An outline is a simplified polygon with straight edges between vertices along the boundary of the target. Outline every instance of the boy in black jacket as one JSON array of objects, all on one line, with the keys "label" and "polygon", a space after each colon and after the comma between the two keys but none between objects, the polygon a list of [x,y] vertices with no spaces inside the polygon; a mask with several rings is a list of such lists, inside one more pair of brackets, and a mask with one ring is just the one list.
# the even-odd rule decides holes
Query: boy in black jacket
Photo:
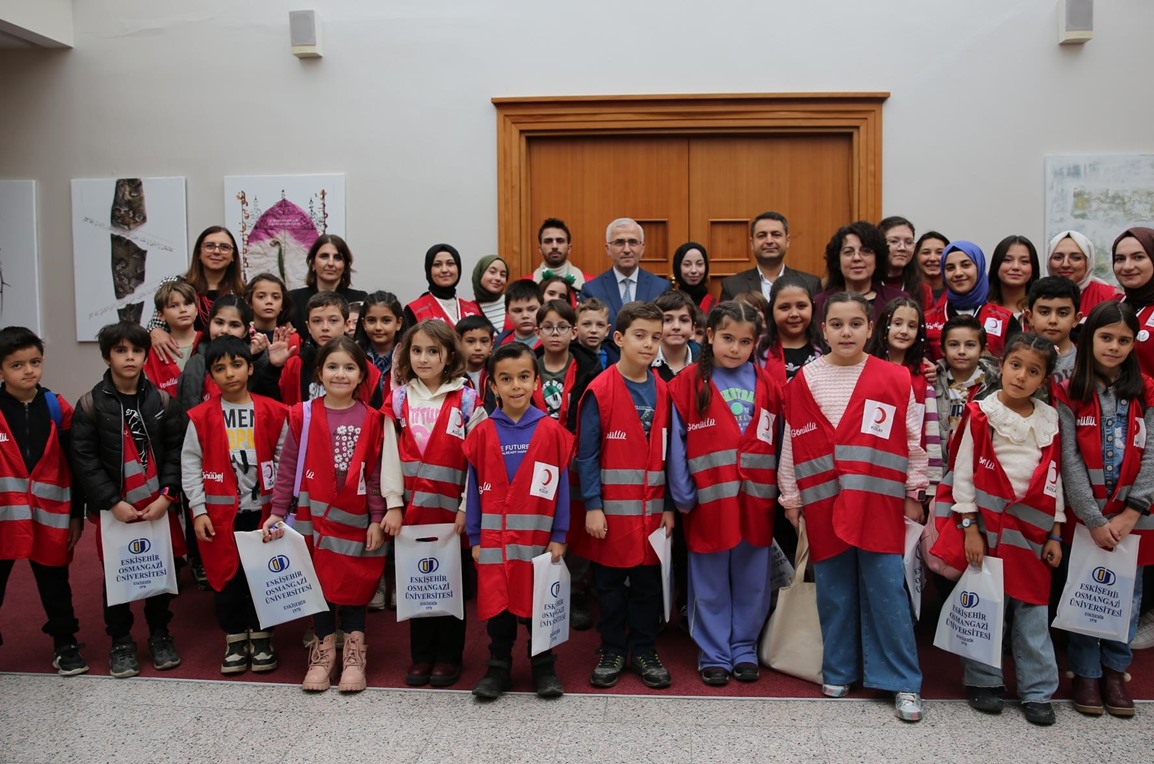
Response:
[{"label": "boy in black jacket", "polygon": [[[120,522],[159,520],[176,507],[181,483],[180,462],[184,426],[183,417],[176,402],[153,386],[141,373],[152,344],[148,332],[139,325],[128,321],[106,326],[97,334],[102,355],[109,368],[102,381],[80,399],[72,420],[72,466],[83,488],[90,516],[109,511]],[[106,632],[111,636],[110,674],[119,679],[139,674],[136,644],[131,635],[133,616],[129,603],[109,606],[104,591]],[[156,670],[171,669],[181,664],[167,626],[171,618],[169,593],[145,599],[144,612],[150,630],[149,651]],[[174,548],[183,548],[183,540],[174,535]]]}]

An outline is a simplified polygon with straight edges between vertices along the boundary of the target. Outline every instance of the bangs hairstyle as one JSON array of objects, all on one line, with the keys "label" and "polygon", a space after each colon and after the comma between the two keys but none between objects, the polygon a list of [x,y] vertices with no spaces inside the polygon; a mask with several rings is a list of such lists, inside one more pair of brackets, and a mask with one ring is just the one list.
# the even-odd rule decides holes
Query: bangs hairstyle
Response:
[{"label": "bangs hairstyle", "polygon": [[1036,280],[1032,283],[1028,290],[1026,299],[1027,307],[1032,311],[1038,299],[1067,299],[1071,301],[1074,311],[1079,312],[1081,293],[1076,283],[1066,277],[1056,276],[1047,276]]},{"label": "bangs hairstyle", "polygon": [[338,284],[338,289],[348,289],[351,283],[353,256],[347,242],[341,237],[334,234],[323,234],[316,239],[310,248],[306,256],[306,265],[308,270],[305,283],[309,287],[317,287],[317,277],[313,265],[320,248],[327,244],[332,244],[341,256],[345,265]]},{"label": "bangs hairstyle", "polygon": [[692,319],[696,305],[688,294],[679,290],[672,290],[662,294],[654,300],[654,304],[664,313],[683,309],[687,310]]},{"label": "bangs hairstyle", "polygon": [[553,284],[559,284],[563,286],[565,290],[565,299],[571,303],[575,302],[574,291],[571,285],[562,276],[552,276],[539,282],[539,288],[544,300],[544,293],[547,287]]},{"label": "bangs hairstyle", "polygon": [[822,340],[818,324],[813,314],[815,310],[814,296],[808,284],[800,275],[792,274],[786,274],[775,280],[771,289],[770,298],[763,312],[765,330],[757,349],[759,357],[766,357],[770,351],[776,349],[781,340],[774,316],[775,308],[781,292],[788,288],[798,288],[804,291],[810,304],[811,312],[811,319],[806,331],[806,336],[810,345],[815,348],[821,347]]},{"label": "bangs hairstyle", "polygon": [[109,360],[113,348],[121,343],[125,342],[132,347],[145,351],[146,358],[152,347],[151,338],[148,331],[138,323],[130,321],[123,321],[106,325],[99,330],[97,338],[101,354],[105,361]]},{"label": "bangs hairstyle", "polygon": [[660,325],[664,324],[664,316],[661,310],[653,303],[634,301],[626,304],[618,311],[614,325],[614,331],[622,334],[628,330],[635,321],[642,320],[654,321]]},{"label": "bangs hairstyle", "polygon": [[752,307],[763,315],[769,303],[760,289],[748,290],[741,292],[734,296],[733,301],[746,304]]},{"label": "bangs hairstyle", "polygon": [[712,375],[713,367],[713,350],[708,334],[711,330],[715,334],[728,322],[750,325],[753,330],[754,344],[751,348],[750,360],[752,360],[754,347],[762,329],[762,314],[749,304],[725,300],[712,308],[707,319],[706,339],[697,362],[696,395],[696,402],[699,415],[704,416],[710,405],[713,393]]},{"label": "bangs hairstyle", "polygon": [[[989,270],[989,301],[1001,305],[1004,301],[1002,284],[998,272],[1007,255],[1011,246],[1020,244],[1028,250],[1031,268],[1031,275],[1026,285],[1027,294],[1041,276],[1039,257],[1035,246],[1027,237],[1020,235],[1010,235],[1001,240],[996,246],[991,256]],[[1018,310],[1028,305],[1017,305]]]},{"label": "bangs hairstyle", "polygon": [[1011,353],[1017,350],[1026,350],[1035,352],[1042,356],[1045,367],[1045,371],[1047,378],[1051,375],[1057,363],[1057,353],[1056,346],[1050,341],[1034,333],[1024,332],[1012,336],[1007,342],[1001,360],[1001,365],[1007,361]]},{"label": "bangs hairstyle", "polygon": [[43,340],[28,328],[20,326],[8,326],[0,330],[0,362],[16,352],[30,348],[34,348],[43,356],[44,348]]},{"label": "bangs hairstyle", "polygon": [[383,306],[392,313],[398,325],[394,340],[394,348],[396,344],[396,338],[402,336],[404,329],[404,316],[403,307],[395,294],[387,291],[378,290],[368,294],[362,302],[354,333],[354,340],[367,351],[371,345],[364,327],[365,320],[372,307]]},{"label": "bangs hairstyle", "polygon": [[975,315],[959,314],[945,321],[942,329],[939,349],[944,357],[946,341],[953,330],[972,330],[978,333],[979,346],[982,352],[986,351],[988,337],[985,328]]},{"label": "bangs hairstyle", "polygon": [[328,357],[337,352],[347,353],[357,366],[360,372],[360,379],[354,392],[359,391],[362,385],[366,384],[369,373],[367,356],[365,352],[351,337],[342,334],[330,340],[321,347],[316,355],[314,373],[316,382],[320,383],[323,369]]},{"label": "bangs hairstyle", "polygon": [[463,318],[455,325],[454,329],[458,336],[463,337],[468,331],[482,330],[486,331],[492,339],[496,333],[495,329],[489,320],[483,315],[471,315]]},{"label": "bangs hairstyle", "polygon": [[578,317],[583,313],[588,312],[605,312],[608,319],[608,306],[596,297],[587,297],[578,302],[576,309],[576,313]]},{"label": "bangs hairstyle", "polygon": [[821,321],[824,325],[826,321],[831,308],[834,304],[851,302],[857,304],[863,311],[868,321],[872,322],[872,307],[865,297],[857,293],[853,293],[846,291],[842,291],[834,294],[827,299],[824,305]]},{"label": "bangs hairstyle", "polygon": [[921,365],[924,358],[927,341],[927,333],[923,310],[919,302],[908,297],[897,297],[885,304],[882,314],[875,323],[874,330],[866,345],[866,353],[888,361],[890,357],[888,342],[888,334],[896,311],[901,308],[911,308],[916,312],[918,325],[914,344],[904,352],[903,365],[920,373]]},{"label": "bangs hairstyle", "polygon": [[208,235],[219,233],[226,234],[233,248],[233,259],[226,267],[219,289],[221,294],[229,294],[242,295],[245,289],[245,284],[240,265],[242,254],[232,233],[226,228],[222,226],[210,226],[202,231],[195,243],[189,268],[183,278],[187,282],[192,285],[198,295],[206,293],[208,289],[207,279],[200,259],[201,249],[204,242]]},{"label": "bangs hairstyle", "polygon": [[229,335],[224,335],[210,342],[205,352],[205,365],[210,374],[214,364],[224,358],[239,358],[244,360],[252,367],[253,359],[250,343],[239,338]]},{"label": "bangs hairstyle", "polygon": [[869,221],[859,220],[838,229],[828,242],[825,251],[825,257],[827,278],[825,286],[827,290],[838,289],[845,289],[846,285],[840,262],[841,251],[848,235],[856,235],[861,242],[862,249],[872,250],[875,256],[875,268],[872,281],[880,284],[888,273],[888,246],[880,230]]},{"label": "bangs hairstyle", "polygon": [[214,303],[209,315],[209,322],[223,310],[230,308],[237,310],[242,323],[247,327],[253,322],[253,315],[251,307],[240,295],[229,295],[219,296]]},{"label": "bangs hairstyle", "polygon": [[350,313],[349,303],[343,296],[336,292],[326,291],[321,291],[310,297],[306,303],[306,322],[309,314],[313,311],[321,308],[332,307],[337,307],[341,314],[344,320],[348,320]]},{"label": "bangs hairstyle", "polygon": [[159,314],[166,308],[173,295],[177,294],[183,297],[186,303],[196,307],[197,301],[197,293],[193,286],[182,279],[166,282],[157,289],[154,295],[154,305],[156,313]]},{"label": "bangs hairstyle", "polygon": [[545,320],[549,313],[556,313],[558,317],[573,326],[576,322],[576,313],[569,302],[561,300],[552,300],[543,304],[538,310],[536,316],[537,325],[540,326]]},{"label": "bangs hairstyle", "polygon": [[244,291],[244,299],[251,307],[256,289],[256,285],[260,282],[265,281],[275,284],[280,290],[282,298],[282,308],[276,319],[276,325],[282,326],[290,322],[294,314],[294,304],[284,281],[278,276],[269,272],[264,272],[251,277]]},{"label": "bangs hairstyle", "polygon": [[1108,382],[1097,374],[1093,348],[1095,334],[1103,327],[1118,323],[1124,324],[1132,334],[1131,352],[1119,368],[1119,374],[1112,385],[1118,401],[1129,400],[1143,396],[1144,385],[1134,343],[1134,339],[1140,329],[1138,318],[1129,304],[1106,300],[1092,309],[1082,328],[1073,372],[1070,378],[1068,390],[1071,399],[1088,403],[1095,393],[1097,381]]},{"label": "bangs hairstyle", "polygon": [[464,355],[457,332],[447,322],[437,319],[428,319],[418,323],[405,332],[397,349],[394,353],[394,370],[397,377],[402,383],[407,383],[417,378],[410,361],[410,348],[417,332],[423,334],[440,347],[445,359],[445,365],[442,374],[442,381],[448,381],[465,375]]},{"label": "bangs hairstyle", "polygon": [[[533,370],[534,378],[538,378],[538,371],[535,352],[525,343],[517,342],[510,342],[496,348],[490,356],[487,362],[487,369],[490,385],[495,377],[496,366],[500,361],[523,358],[527,358],[532,361],[531,365]],[[477,392],[483,396],[485,391],[481,390]]]},{"label": "bangs hairstyle", "polygon": [[504,295],[504,304],[507,312],[513,302],[524,302],[535,299],[539,306],[543,301],[542,289],[534,280],[527,278],[523,278],[509,282]]}]

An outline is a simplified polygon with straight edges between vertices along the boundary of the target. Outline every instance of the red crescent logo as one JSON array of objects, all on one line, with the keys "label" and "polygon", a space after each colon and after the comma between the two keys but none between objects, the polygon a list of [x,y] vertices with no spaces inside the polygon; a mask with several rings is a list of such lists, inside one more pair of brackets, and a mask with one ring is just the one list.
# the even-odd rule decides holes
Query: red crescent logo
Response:
[{"label": "red crescent logo", "polygon": [[554,472],[548,469],[543,469],[544,477],[541,484],[542,488],[549,486],[554,478]]},{"label": "red crescent logo", "polygon": [[885,422],[888,416],[886,411],[879,406],[875,411],[874,423],[881,424]]}]

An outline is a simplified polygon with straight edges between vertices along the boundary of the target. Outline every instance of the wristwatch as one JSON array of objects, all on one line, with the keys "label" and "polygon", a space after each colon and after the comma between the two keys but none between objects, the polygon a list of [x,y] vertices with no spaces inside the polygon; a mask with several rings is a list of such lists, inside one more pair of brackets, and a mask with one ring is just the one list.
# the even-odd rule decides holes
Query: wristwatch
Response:
[{"label": "wristwatch", "polygon": [[964,517],[961,521],[958,527],[964,530],[968,528],[973,525],[976,525],[976,519],[968,517]]}]

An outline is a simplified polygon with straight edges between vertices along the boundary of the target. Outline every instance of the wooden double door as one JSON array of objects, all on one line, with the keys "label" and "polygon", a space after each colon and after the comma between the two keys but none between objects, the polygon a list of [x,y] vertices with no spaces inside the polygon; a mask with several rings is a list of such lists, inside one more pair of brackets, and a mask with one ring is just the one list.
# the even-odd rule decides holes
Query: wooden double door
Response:
[{"label": "wooden double door", "polygon": [[[788,265],[820,275],[824,273],[824,247],[836,228],[854,219],[855,148],[853,135],[847,132],[749,135],[534,135],[528,138],[522,176],[529,186],[519,192],[528,202],[521,241],[535,245],[536,228],[546,217],[559,217],[567,223],[574,239],[571,260],[587,272],[597,274],[611,266],[604,247],[606,224],[618,217],[632,217],[644,226],[646,242],[643,268],[669,278],[673,253],[684,241],[699,241],[708,251],[713,292],[718,292],[721,278],[753,266],[749,245],[749,223],[757,214],[771,209],[785,214],[790,222],[791,245]],[[534,245],[522,247],[513,273],[526,273],[540,261]]]}]

